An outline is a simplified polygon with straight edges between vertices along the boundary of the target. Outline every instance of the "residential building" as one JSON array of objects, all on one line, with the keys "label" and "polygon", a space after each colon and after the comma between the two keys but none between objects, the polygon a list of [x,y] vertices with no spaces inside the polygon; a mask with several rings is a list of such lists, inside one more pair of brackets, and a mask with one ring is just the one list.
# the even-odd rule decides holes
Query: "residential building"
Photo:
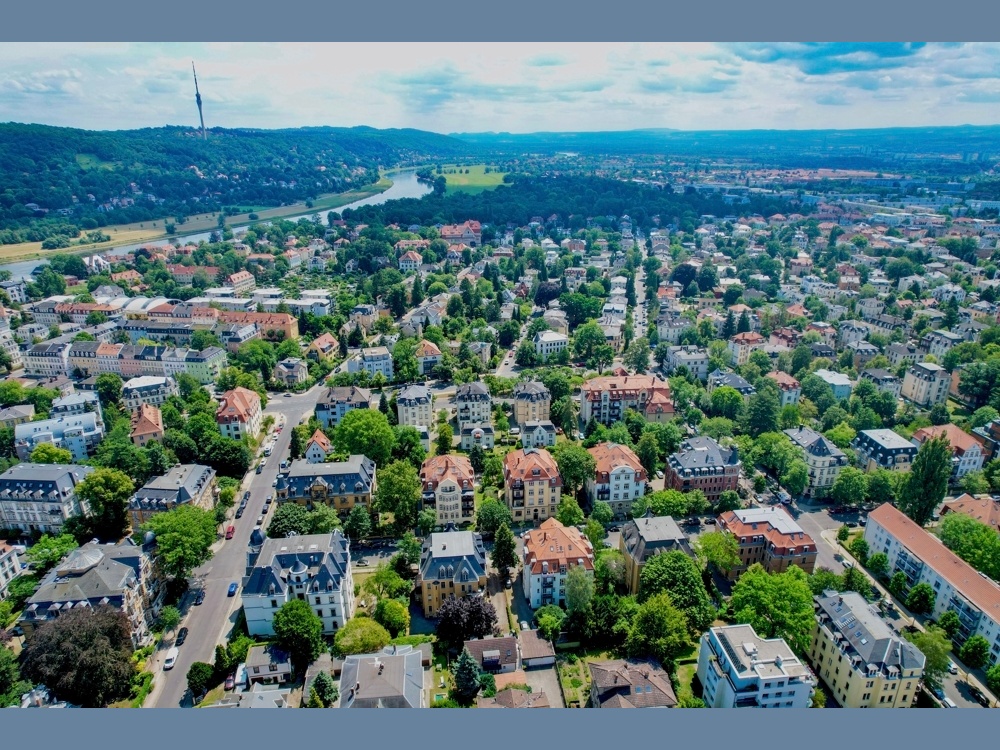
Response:
[{"label": "residential building", "polygon": [[984,463],[984,453],[982,445],[971,435],[955,425],[950,423],[945,425],[925,427],[919,429],[914,433],[912,441],[918,448],[926,441],[935,437],[945,436],[951,445],[952,455],[952,481],[957,481],[969,473],[981,470]]},{"label": "residential building", "polygon": [[709,369],[709,357],[707,349],[691,345],[669,346],[664,363],[664,371],[671,373],[681,366],[685,367],[691,375],[703,382],[707,381]]},{"label": "residential building", "polygon": [[853,384],[849,377],[841,373],[831,371],[824,368],[815,370],[814,374],[830,386],[836,399],[841,400],[850,398],[851,393],[853,388]]},{"label": "residential building", "polygon": [[292,388],[305,383],[310,379],[309,371],[307,363],[302,358],[287,358],[278,362],[273,373],[273,379],[287,387]]},{"label": "residential building", "polygon": [[388,646],[378,654],[350,655],[344,661],[340,681],[341,687],[338,708],[423,708],[427,706],[425,686],[425,672],[422,664],[421,651],[411,646]]},{"label": "residential building", "polygon": [[196,464],[180,464],[169,469],[165,475],[153,478],[135,492],[129,504],[129,513],[133,529],[139,529],[149,518],[158,513],[168,511],[180,505],[189,505],[206,510],[213,510],[219,493],[216,483],[216,471],[210,467]]},{"label": "residential building", "polygon": [[523,446],[541,448],[555,446],[557,434],[555,425],[549,420],[542,421],[529,421],[524,423],[521,429],[521,442]]},{"label": "residential building", "polygon": [[965,341],[961,335],[944,330],[936,330],[924,335],[920,343],[920,349],[926,354],[935,356],[939,361],[955,346]]},{"label": "residential building", "polygon": [[730,533],[735,537],[739,545],[740,564],[729,571],[729,579],[734,580],[753,564],[758,563],[769,573],[781,573],[794,565],[810,575],[814,570],[818,553],[815,541],[798,525],[784,508],[779,505],[732,510],[722,514],[717,519],[719,529]]},{"label": "residential building", "polygon": [[838,338],[842,347],[853,342],[858,342],[866,340],[870,332],[869,327],[857,321],[848,320],[841,323],[838,328]]},{"label": "residential building", "polygon": [[216,420],[219,425],[222,436],[238,440],[245,436],[254,438],[259,434],[262,422],[261,397],[254,391],[242,387],[238,387],[222,394],[216,414]]},{"label": "residential building", "polygon": [[454,400],[457,410],[457,419],[460,429],[468,424],[490,424],[492,415],[492,400],[486,384],[479,380],[457,386]]},{"label": "residential building", "polygon": [[665,423],[673,420],[675,414],[668,383],[650,375],[629,375],[619,367],[614,374],[590,379],[581,386],[581,424],[586,424],[592,419],[609,426],[623,418],[627,409],[635,409],[649,421]]},{"label": "residential building", "polygon": [[446,600],[485,595],[487,585],[487,558],[481,535],[470,531],[458,531],[451,530],[429,534],[423,543],[416,586],[425,617],[435,617]]},{"label": "residential building", "polygon": [[11,429],[17,425],[32,421],[35,414],[35,408],[33,404],[20,404],[0,409],[0,427]]},{"label": "residential building", "polygon": [[247,297],[256,287],[256,281],[254,276],[247,271],[241,270],[227,276],[225,280],[225,285],[232,288],[238,297]]},{"label": "residential building", "polygon": [[403,274],[418,271],[423,261],[422,255],[413,250],[409,250],[401,255],[398,262],[399,269]]},{"label": "residential building", "polygon": [[703,689],[703,700],[708,708],[810,708],[817,683],[816,678],[782,638],[761,638],[751,625],[743,624],[712,628],[700,638],[697,674]]},{"label": "residential building", "polygon": [[461,429],[460,438],[460,445],[462,449],[468,451],[477,445],[485,450],[491,450],[495,445],[495,435],[493,427],[488,424],[467,424]]},{"label": "residential building", "polygon": [[1000,498],[995,498],[988,495],[973,496],[966,493],[960,496],[946,500],[941,510],[942,517],[949,513],[960,513],[980,522],[1000,533]]},{"label": "residential building", "polygon": [[491,636],[484,638],[464,641],[463,648],[468,650],[479,666],[481,671],[492,674],[500,674],[513,672],[522,669],[520,643],[516,636]]},{"label": "residential building", "polygon": [[75,549],[44,576],[38,588],[26,603],[18,623],[29,638],[37,627],[59,616],[59,612],[81,607],[95,608],[106,604],[126,613],[134,649],[152,643],[151,627],[163,604],[166,588],[154,558],[156,548],[151,545],[138,546],[128,541],[119,545],[91,542]]},{"label": "residential building", "polygon": [[287,313],[267,312],[260,313],[241,310],[219,310],[217,319],[221,323],[254,324],[261,332],[264,338],[274,341],[298,338],[299,334],[297,317]]},{"label": "residential building", "polygon": [[51,443],[57,447],[69,450],[75,461],[83,461],[93,454],[97,446],[103,439],[105,433],[97,413],[83,413],[85,414],[61,416],[44,420],[19,424],[14,427],[15,450],[20,460],[28,461],[34,448],[43,443]]},{"label": "residential building", "polygon": [[731,387],[742,395],[745,402],[756,393],[755,388],[746,380],[737,374],[716,369],[708,376],[706,388],[707,393],[711,394],[715,389],[724,386]]},{"label": "residential building", "polygon": [[331,441],[327,437],[322,431],[317,429],[307,443],[303,454],[307,462],[312,464],[323,463],[334,451]]},{"label": "residential building", "polygon": [[252,691],[254,685],[279,685],[287,683],[292,677],[292,666],[289,654],[273,644],[252,646],[248,649],[245,664],[246,682]]},{"label": "residential building", "polygon": [[535,335],[533,342],[536,354],[540,361],[545,362],[551,357],[565,350],[568,346],[569,340],[566,335],[552,331],[541,331]]},{"label": "residential building", "polygon": [[765,376],[777,382],[779,393],[779,403],[782,408],[788,405],[797,405],[801,394],[801,386],[798,380],[790,375],[779,370],[779,371],[770,372]]},{"label": "residential building", "polygon": [[859,371],[865,367],[870,361],[880,354],[878,347],[866,341],[852,341],[846,345],[846,349],[851,352],[853,357],[852,361],[854,369]]},{"label": "residential building", "polygon": [[503,467],[504,489],[503,499],[510,510],[515,523],[530,521],[538,522],[555,516],[560,501],[563,482],[554,458],[547,450],[534,448],[525,448],[509,452],[504,458]]},{"label": "residential building", "polygon": [[855,592],[827,591],[814,597],[816,616],[808,658],[815,671],[825,682],[838,704],[847,708],[907,708],[915,704],[927,658],[913,644],[896,633],[865,598]]},{"label": "residential building", "polygon": [[406,387],[396,395],[398,425],[421,426],[428,426],[434,424],[433,405],[433,394],[427,386],[419,384]]},{"label": "residential building", "polygon": [[649,478],[635,452],[629,446],[606,442],[598,444],[588,449],[596,464],[594,477],[586,479],[584,487],[591,502],[602,501],[609,503],[614,513],[616,519],[624,519],[631,511],[632,503],[645,494],[646,484]]},{"label": "residential building", "polygon": [[179,391],[176,381],[171,377],[141,376],[127,380],[122,386],[122,400],[126,408],[130,411],[134,411],[144,404],[154,406],[159,406],[165,403],[172,396],[177,396]]},{"label": "residential building", "polygon": [[688,555],[692,554],[688,539],[674,519],[668,516],[654,516],[648,508],[644,516],[627,521],[622,528],[619,539],[619,548],[625,561],[625,580],[629,593],[638,595],[641,572],[646,563],[656,555],[674,551],[681,551]]},{"label": "residential building", "polygon": [[509,687],[498,691],[494,697],[478,697],[476,707],[480,709],[507,708],[527,709],[532,708],[548,708],[552,707],[547,696],[544,691],[535,691],[529,692],[523,688]]},{"label": "residential building", "polygon": [[937,364],[929,362],[921,362],[913,365],[907,370],[904,376],[900,393],[902,397],[910,400],[920,406],[928,407],[947,401],[951,378],[947,370]]},{"label": "residential building", "polygon": [[659,665],[654,662],[629,659],[599,662],[588,662],[591,680],[588,706],[596,708],[675,708],[678,703],[669,674]]},{"label": "residential building", "polygon": [[338,341],[332,334],[326,332],[316,337],[310,344],[308,350],[307,357],[311,359],[320,360],[326,360],[338,355]]},{"label": "residential building", "polygon": [[393,374],[393,364],[391,355],[387,347],[381,346],[363,348],[359,354],[348,360],[348,371],[354,373],[364,371],[371,377],[381,374],[387,381],[391,381]]},{"label": "residential building", "polygon": [[150,441],[162,441],[165,433],[160,408],[142,402],[131,416],[130,438],[133,444],[140,447],[145,447]]},{"label": "residential building", "polygon": [[72,345],[67,342],[58,342],[54,343],[40,343],[29,348],[24,355],[24,367],[26,375],[36,375],[44,377],[70,376],[72,372],[69,366],[69,351]]},{"label": "residential building", "polygon": [[566,599],[566,577],[570,568],[578,566],[593,576],[594,564],[594,552],[590,542],[576,527],[565,527],[553,516],[541,523],[540,527],[528,531],[523,538],[523,562],[522,577],[523,589],[528,604],[534,609],[547,604],[564,604]]},{"label": "residential building", "polygon": [[[317,403],[315,413],[324,430],[335,428],[346,413],[353,409],[369,409],[371,404],[371,391],[353,386],[345,386],[341,387],[330,387],[320,397]],[[411,424],[401,419],[399,424]]]},{"label": "residential building", "polygon": [[869,514],[863,537],[869,544],[871,554],[884,553],[888,558],[890,576],[902,571],[906,579],[907,590],[918,583],[927,583],[935,591],[935,605],[930,617],[936,621],[947,611],[955,612],[959,618],[959,628],[953,640],[960,645],[973,635],[982,635],[989,644],[988,665],[996,664],[1000,658],[1000,585],[980,573],[892,505],[884,504]]},{"label": "residential building", "polygon": [[525,670],[537,667],[550,667],[555,665],[556,661],[555,649],[552,642],[542,637],[537,629],[522,629],[517,633],[522,661]]},{"label": "residential building", "polygon": [[102,342],[96,341],[80,341],[72,342],[67,355],[68,368],[73,376],[79,378],[87,378],[97,373],[97,352]]},{"label": "residential building", "polygon": [[513,415],[515,423],[520,426],[528,422],[550,420],[551,394],[545,385],[538,381],[527,381],[516,384],[513,392],[514,408]]},{"label": "residential building", "polygon": [[99,428],[104,429],[103,414],[98,393],[84,391],[69,393],[53,400],[49,414],[50,418],[71,417],[93,414]]},{"label": "residential building", "polygon": [[685,492],[696,490],[702,491],[709,503],[715,504],[723,492],[737,489],[742,466],[736,446],[724,448],[710,436],[696,436],[688,439],[681,443],[678,450],[668,458],[665,473],[665,487]]},{"label": "residential building", "polygon": [[420,472],[422,487],[422,508],[436,511],[438,526],[450,523],[458,524],[472,521],[475,513],[475,503],[474,490],[475,478],[474,471],[467,456],[447,454],[430,457],[424,460]]},{"label": "residential building", "polygon": [[463,244],[467,245],[471,248],[476,248],[482,244],[482,229],[479,221],[470,220],[461,224],[453,225],[444,225],[439,228],[440,238],[450,244]]},{"label": "residential building", "polygon": [[273,616],[284,604],[295,599],[304,600],[323,623],[323,633],[328,636],[336,633],[354,614],[354,584],[350,555],[350,544],[339,528],[328,534],[315,534],[264,540],[258,551],[253,548],[248,552],[247,575],[241,594],[248,631],[251,636],[274,636]]},{"label": "residential building", "polygon": [[0,539],[0,601],[6,600],[8,593],[8,587],[11,581],[22,573],[21,563],[18,554],[18,549],[11,545],[5,540]]},{"label": "residential building", "polygon": [[76,494],[76,486],[92,471],[94,467],[80,465],[19,463],[0,475],[0,526],[9,529],[18,529],[26,534],[45,533],[56,536],[60,533],[65,521],[86,511],[82,506]]},{"label": "residential building", "polygon": [[354,454],[345,461],[312,464],[305,460],[293,460],[286,474],[279,475],[276,487],[279,502],[292,502],[311,508],[321,504],[335,509],[343,519],[357,504],[374,513],[372,501],[377,489],[375,462],[365,456]]},{"label": "residential building", "polygon": [[870,380],[880,392],[886,393],[892,393],[896,398],[900,397],[902,384],[899,378],[894,374],[887,370],[876,368],[870,368],[861,372],[860,378]]},{"label": "residential building", "polygon": [[440,363],[442,356],[442,352],[438,346],[432,342],[424,339],[417,346],[414,354],[421,374],[426,377],[431,375],[435,367]]},{"label": "residential building", "polygon": [[749,361],[749,355],[756,349],[760,348],[766,344],[767,340],[759,333],[753,331],[738,333],[729,340],[728,346],[731,358],[731,363],[735,366],[741,366],[745,364]]},{"label": "residential building", "polygon": [[908,471],[917,452],[917,447],[892,430],[888,429],[860,430],[850,445],[856,454],[857,465],[867,472],[882,468],[894,471]]},{"label": "residential building", "polygon": [[785,435],[801,450],[808,469],[808,483],[802,496],[822,498],[826,497],[843,467],[848,466],[848,457],[835,444],[823,435],[809,428],[801,426],[785,430]]},{"label": "residential building", "polygon": [[896,368],[904,362],[915,363],[919,355],[917,347],[911,343],[895,343],[886,347],[886,355],[892,367]]}]

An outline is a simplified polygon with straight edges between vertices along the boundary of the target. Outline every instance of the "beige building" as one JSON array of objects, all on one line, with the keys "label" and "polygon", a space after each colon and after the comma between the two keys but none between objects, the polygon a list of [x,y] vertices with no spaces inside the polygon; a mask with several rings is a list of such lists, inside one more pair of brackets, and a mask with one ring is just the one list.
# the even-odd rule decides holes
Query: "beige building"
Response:
[{"label": "beige building", "polygon": [[475,509],[474,488],[474,471],[470,461],[466,456],[447,454],[428,458],[423,462],[420,472],[422,487],[422,507],[436,511],[438,525],[457,524],[473,521]]},{"label": "beige building", "polygon": [[543,383],[536,381],[528,381],[517,384],[513,390],[514,406],[514,420],[519,426],[531,421],[541,421],[550,420],[551,394]]},{"label": "beige building", "polygon": [[920,406],[929,407],[947,400],[950,383],[950,375],[942,366],[933,363],[923,362],[912,365],[905,373],[901,390],[901,396],[915,403]]},{"label": "beige building", "polygon": [[629,521],[623,526],[619,539],[619,548],[624,558],[625,568],[625,580],[630,594],[638,594],[641,572],[646,563],[655,555],[675,551],[681,551],[688,555],[692,554],[688,540],[674,519],[669,516],[653,517],[651,509],[647,509],[646,515]]},{"label": "beige building", "polygon": [[548,518],[538,528],[527,532],[523,540],[523,557],[522,584],[526,600],[533,609],[550,604],[563,604],[566,600],[566,580],[569,568],[580,567],[589,574],[593,575],[595,555],[591,543],[576,527],[566,527],[555,518]]},{"label": "beige building", "polygon": [[144,448],[150,441],[161,441],[164,436],[164,430],[160,408],[143,402],[132,415],[130,437],[134,445]]},{"label": "beige building", "polygon": [[512,451],[504,457],[504,500],[511,512],[515,523],[527,521],[540,521],[555,516],[561,497],[562,480],[555,460],[549,452],[543,449],[528,448]]},{"label": "beige building", "polygon": [[416,584],[425,617],[434,617],[446,599],[464,598],[468,596],[482,596],[487,587],[487,558],[481,535],[470,531],[447,531],[440,533],[433,533],[424,541]]},{"label": "beige building", "polygon": [[238,387],[222,394],[219,401],[216,417],[222,436],[238,440],[244,437],[256,438],[260,430],[262,422],[262,412],[260,396],[255,392],[242,387]]},{"label": "beige building", "polygon": [[398,424],[410,426],[430,426],[434,424],[433,415],[433,393],[424,385],[417,384],[409,386],[398,393],[396,397]]},{"label": "beige building", "polygon": [[910,708],[916,699],[926,660],[925,656],[911,643],[892,630],[873,607],[859,593],[827,591],[813,599],[816,616],[808,658],[814,669],[833,693],[832,697],[842,706],[848,708]]},{"label": "beige building", "polygon": [[848,465],[847,456],[831,441],[821,434],[807,427],[800,426],[783,431],[801,451],[808,469],[808,483],[803,496],[810,497],[825,497],[836,480],[844,466]]}]

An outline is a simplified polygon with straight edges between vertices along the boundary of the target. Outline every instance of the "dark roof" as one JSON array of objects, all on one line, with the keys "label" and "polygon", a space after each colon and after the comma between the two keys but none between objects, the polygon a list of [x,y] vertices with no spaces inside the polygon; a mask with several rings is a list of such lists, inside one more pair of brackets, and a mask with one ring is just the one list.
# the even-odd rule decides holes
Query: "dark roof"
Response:
[{"label": "dark roof", "polygon": [[309,494],[308,490],[317,483],[324,483],[329,486],[331,493],[352,494],[366,494],[371,492],[375,479],[375,463],[370,459],[361,455],[352,455],[345,461],[316,464],[312,464],[304,459],[293,461],[287,473],[278,477],[277,489],[287,491],[290,498],[305,497]]},{"label": "dark roof", "polygon": [[740,462],[737,447],[723,448],[710,436],[697,436],[686,440],[681,443],[678,451],[669,457],[670,468],[679,474],[695,474],[708,469],[723,469],[728,466],[738,466]]},{"label": "dark roof", "polygon": [[814,605],[822,624],[824,614],[828,619],[826,623],[830,630],[845,637],[849,645],[844,655],[863,670],[867,664],[874,667],[883,674],[891,673],[893,667],[903,670],[923,669],[927,658],[910,642],[898,636],[864,598],[856,592],[845,592],[827,591],[822,595],[814,597]]},{"label": "dark roof", "polygon": [[267,539],[262,544],[243,590],[243,596],[269,596],[273,593],[283,595],[291,574],[303,574],[308,582],[308,591],[328,592],[339,591],[350,566],[348,541],[340,530],[336,529],[329,534],[304,535],[286,538]]},{"label": "dark roof", "polygon": [[480,667],[488,671],[512,664],[517,665],[519,653],[518,638],[511,636],[493,637],[465,641],[464,646],[476,660]]},{"label": "dark roof", "polygon": [[589,665],[592,681],[591,687],[593,696],[600,707],[669,708],[677,705],[677,700],[668,674],[664,669],[650,661],[617,660],[605,662],[591,662]]},{"label": "dark roof", "polygon": [[626,551],[633,559],[642,562],[652,555],[677,550],[690,553],[688,539],[671,516],[653,516],[647,512],[645,516],[627,521],[622,530],[622,538]]},{"label": "dark roof", "polygon": [[783,430],[785,434],[798,446],[812,456],[829,456],[846,460],[846,455],[831,441],[821,434],[807,427],[799,426],[800,427]]}]

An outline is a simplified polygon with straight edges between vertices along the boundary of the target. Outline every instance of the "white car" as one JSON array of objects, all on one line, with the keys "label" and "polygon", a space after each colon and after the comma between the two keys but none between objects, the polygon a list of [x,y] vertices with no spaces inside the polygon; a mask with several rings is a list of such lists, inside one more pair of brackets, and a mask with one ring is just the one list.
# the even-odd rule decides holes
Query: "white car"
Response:
[{"label": "white car", "polygon": [[948,672],[953,675],[958,675],[958,670],[957,665],[953,661],[949,661],[948,668]]},{"label": "white car", "polygon": [[174,667],[179,654],[179,649],[176,647],[172,647],[168,652],[164,664],[164,670],[170,670]]}]

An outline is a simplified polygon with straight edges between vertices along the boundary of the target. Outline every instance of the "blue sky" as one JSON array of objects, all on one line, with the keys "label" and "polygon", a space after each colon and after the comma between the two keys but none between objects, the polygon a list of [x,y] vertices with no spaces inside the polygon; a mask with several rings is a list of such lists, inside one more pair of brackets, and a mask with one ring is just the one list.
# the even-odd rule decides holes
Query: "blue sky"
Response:
[{"label": "blue sky", "polygon": [[99,44],[0,44],[0,121],[32,122],[99,129],[114,129],[197,123],[190,63],[197,63],[207,126],[272,128],[312,125],[411,127],[441,132],[506,131],[513,132],[654,129],[837,128],[1000,123],[1000,44],[898,43],[430,44],[257,43]]}]

